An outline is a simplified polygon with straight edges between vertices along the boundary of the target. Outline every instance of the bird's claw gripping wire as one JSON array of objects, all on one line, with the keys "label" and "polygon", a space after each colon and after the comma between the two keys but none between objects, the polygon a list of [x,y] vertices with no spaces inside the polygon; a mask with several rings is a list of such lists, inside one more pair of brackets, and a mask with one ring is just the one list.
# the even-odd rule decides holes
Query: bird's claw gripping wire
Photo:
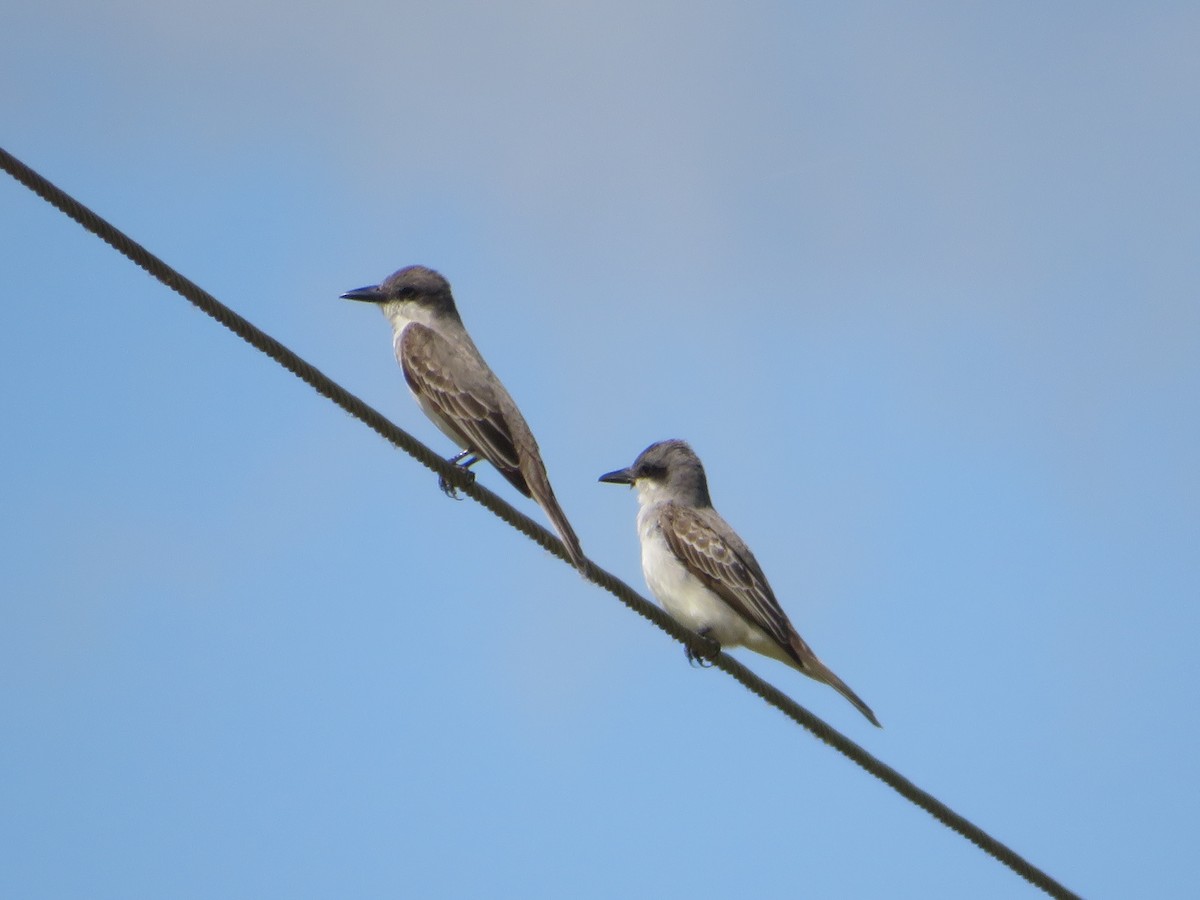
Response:
[{"label": "bird's claw gripping wire", "polygon": [[[475,474],[469,468],[479,461],[479,457],[475,455],[469,450],[464,450],[447,461],[459,467],[467,476],[470,482],[474,482]],[[448,497],[458,500],[462,499],[458,494],[458,487],[450,482],[444,475],[439,475],[438,480],[439,489]]]},{"label": "bird's claw gripping wire", "polygon": [[[685,645],[685,653],[691,667],[709,668],[714,665],[714,658],[696,650],[689,645]],[[711,629],[705,628],[697,632],[699,636],[707,639]],[[718,644],[717,651],[719,653],[720,649]]]}]

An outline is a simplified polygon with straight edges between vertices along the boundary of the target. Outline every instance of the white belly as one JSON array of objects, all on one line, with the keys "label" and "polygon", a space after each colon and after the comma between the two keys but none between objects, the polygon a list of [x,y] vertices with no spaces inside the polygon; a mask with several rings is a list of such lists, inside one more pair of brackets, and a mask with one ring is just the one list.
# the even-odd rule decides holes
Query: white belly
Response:
[{"label": "white belly", "polygon": [[641,540],[643,574],[651,591],[670,615],[682,625],[696,632],[703,632],[725,649],[742,646],[799,669],[789,653],[761,628],[745,619],[687,569],[675,555],[662,535],[653,495],[649,495],[638,514],[638,529]]},{"label": "white belly", "polygon": [[655,516],[639,516],[639,531],[641,536],[643,573],[648,586],[667,612],[682,625],[694,631],[703,632],[724,648],[747,645],[756,649],[766,636],[758,629],[746,622],[718,596],[687,570],[670,549],[660,531]]}]

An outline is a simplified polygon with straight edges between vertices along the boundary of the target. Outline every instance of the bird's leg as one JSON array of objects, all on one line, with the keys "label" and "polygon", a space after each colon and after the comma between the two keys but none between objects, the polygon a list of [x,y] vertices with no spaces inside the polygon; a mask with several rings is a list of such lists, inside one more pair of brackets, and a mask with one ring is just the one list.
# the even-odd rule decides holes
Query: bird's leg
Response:
[{"label": "bird's leg", "polygon": [[[469,474],[473,481],[475,475],[469,471],[471,466],[480,461],[480,457],[467,448],[447,461],[458,466]],[[458,499],[457,488],[446,479],[444,475],[439,475],[438,484],[443,493],[452,498]]]},{"label": "bird's leg", "polygon": [[[705,668],[713,666],[713,658],[708,657],[701,653],[696,651],[688,644],[685,648],[685,652],[690,665]],[[698,630],[696,634],[707,639],[712,629],[709,627],[705,627]],[[716,650],[720,651],[719,644]]]}]

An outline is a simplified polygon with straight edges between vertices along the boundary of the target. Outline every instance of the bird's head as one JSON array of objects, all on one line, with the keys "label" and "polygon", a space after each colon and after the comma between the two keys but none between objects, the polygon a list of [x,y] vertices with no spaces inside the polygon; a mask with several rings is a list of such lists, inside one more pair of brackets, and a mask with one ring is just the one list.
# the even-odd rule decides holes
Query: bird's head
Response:
[{"label": "bird's head", "polygon": [[632,465],[600,476],[599,482],[631,485],[638,489],[640,502],[646,505],[664,498],[694,506],[711,506],[704,469],[700,460],[687,443],[681,440],[667,440],[652,444],[639,454]]},{"label": "bird's head", "polygon": [[400,269],[378,285],[364,287],[345,292],[340,298],[373,303],[380,306],[389,319],[400,318],[419,321],[441,314],[457,315],[449,283],[441,274],[423,266],[415,265]]}]

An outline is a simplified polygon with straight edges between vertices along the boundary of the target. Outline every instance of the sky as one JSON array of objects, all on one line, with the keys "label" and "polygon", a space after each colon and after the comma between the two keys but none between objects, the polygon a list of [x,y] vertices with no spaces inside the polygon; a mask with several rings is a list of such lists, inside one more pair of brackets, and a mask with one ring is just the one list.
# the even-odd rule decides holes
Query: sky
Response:
[{"label": "sky", "polygon": [[[382,316],[337,295],[419,262],[448,276],[467,327],[532,424],[558,495],[591,558],[641,589],[633,494],[595,480],[661,438],[686,438],[705,462],[716,507],[751,546],[798,631],[884,722],[877,731],[835,692],[763,657],[733,652],[773,684],[1068,887],[1090,897],[1195,896],[1200,607],[1200,11],[1195,4],[462,3],[50,2],[7,5],[0,37],[0,144],[440,453],[457,452],[407,396]],[[0,895],[16,897],[643,897],[750,896],[1011,898],[1039,892],[714,670],[690,669],[680,646],[474,504],[443,498],[432,475],[7,177],[0,178],[2,485],[0,489]],[[542,513],[483,465],[478,478],[540,521]]]}]

